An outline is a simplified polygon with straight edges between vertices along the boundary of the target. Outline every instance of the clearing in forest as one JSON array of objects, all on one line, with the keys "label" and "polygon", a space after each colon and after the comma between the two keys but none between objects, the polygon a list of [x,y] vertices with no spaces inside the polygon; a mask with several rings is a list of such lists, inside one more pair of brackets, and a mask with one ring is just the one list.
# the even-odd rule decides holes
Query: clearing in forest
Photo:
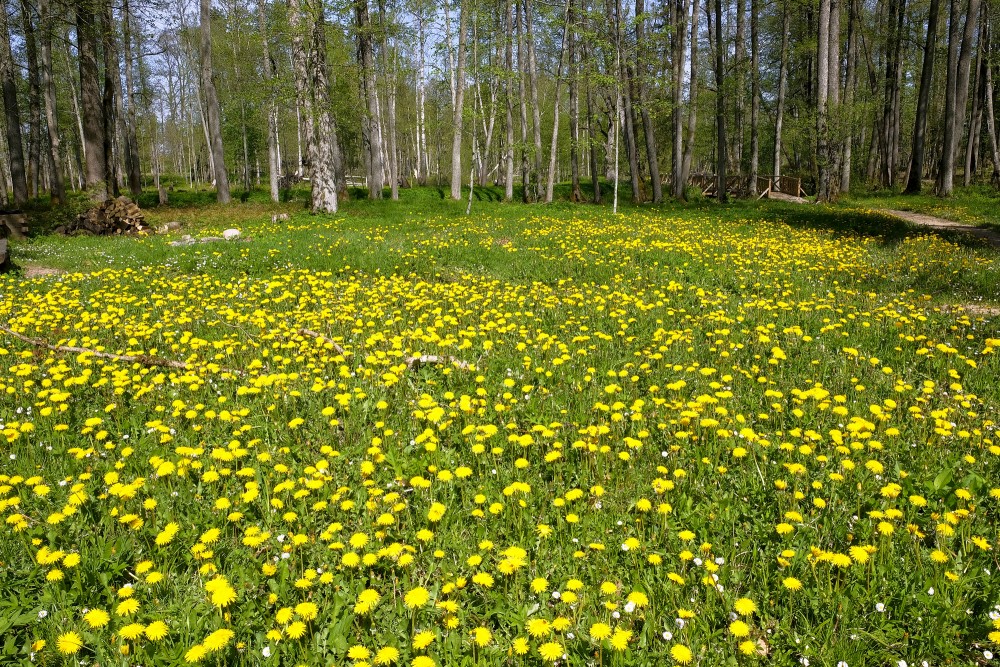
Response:
[{"label": "clearing in forest", "polygon": [[20,336],[0,332],[0,620],[5,658],[45,665],[77,660],[100,664],[489,664],[823,664],[974,664],[994,648],[1000,596],[998,565],[1000,323],[991,314],[946,306],[980,297],[996,302],[1000,266],[993,251],[965,249],[932,236],[889,238],[784,223],[788,209],[686,208],[612,216],[603,210],[484,206],[476,217],[385,207],[366,215],[244,223],[239,241],[171,248],[169,238],[37,240],[21,256],[79,270],[34,278],[0,277],[0,323]]}]

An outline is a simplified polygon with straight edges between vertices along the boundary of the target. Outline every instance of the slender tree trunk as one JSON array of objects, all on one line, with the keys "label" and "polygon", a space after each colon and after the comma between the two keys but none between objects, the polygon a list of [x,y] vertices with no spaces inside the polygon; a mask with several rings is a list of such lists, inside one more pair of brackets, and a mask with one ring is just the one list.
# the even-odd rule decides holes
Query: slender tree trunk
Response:
[{"label": "slender tree trunk", "polygon": [[953,134],[952,155],[950,159],[953,164],[959,142],[962,136],[965,123],[970,80],[971,58],[974,45],[975,35],[980,16],[980,0],[969,0],[958,64],[958,77],[956,85],[956,114],[952,117],[955,128]]},{"label": "slender tree trunk", "polygon": [[[693,0],[691,15],[692,19],[690,31],[690,67],[687,130],[687,140],[683,160],[683,167],[680,182],[680,191],[675,195],[686,200],[686,188],[692,166],[695,144],[695,136],[697,124],[698,68],[698,45],[699,39],[698,32],[700,20],[699,5],[699,0]],[[710,11],[710,7],[706,7],[706,11]]]},{"label": "slender tree trunk", "polygon": [[[646,43],[645,32],[646,15],[644,7],[644,0],[636,0],[635,11],[636,9],[635,24],[637,59],[637,96],[645,139],[650,178],[652,184],[653,202],[658,203],[662,201],[662,185],[659,172],[658,149],[651,116],[647,104],[646,90],[648,75],[648,48]],[[683,19],[678,24],[680,40],[683,44]]]},{"label": "slender tree trunk", "polygon": [[[849,117],[854,115],[854,101],[857,82],[857,71],[858,49],[857,45],[859,28],[858,24],[857,7],[858,0],[848,0],[849,4],[847,69],[845,80],[845,102],[844,107]],[[840,192],[846,193],[850,191],[852,167],[853,124],[848,120],[843,145],[841,163]]]},{"label": "slender tree trunk", "polygon": [[289,25],[291,36],[291,58],[296,94],[296,107],[298,150],[298,171],[300,175],[311,179],[311,157],[315,137],[308,61],[305,46],[306,27],[302,25],[303,17],[299,0],[287,0]]},{"label": "slender tree trunk", "polygon": [[527,71],[526,66],[524,24],[524,0],[518,0],[516,9],[517,15],[516,25],[517,33],[518,69],[521,129],[521,160],[522,182],[522,198],[525,203],[535,200],[531,183],[531,175],[527,150],[528,134],[526,84]]},{"label": "slender tree trunk", "polygon": [[577,45],[576,5],[577,0],[570,0],[568,20],[569,26],[568,44],[569,54],[569,110],[570,134],[571,201],[575,203],[583,200],[580,184],[579,145],[580,141],[579,104],[579,71]]},{"label": "slender tree trunk", "polygon": [[827,125],[828,129],[828,141],[827,154],[829,181],[827,188],[827,195],[830,200],[834,199],[839,191],[839,185],[835,182],[839,173],[840,139],[843,133],[839,108],[840,104],[840,73],[841,69],[840,46],[841,37],[840,22],[840,5],[839,0],[831,0],[830,13],[828,65]]},{"label": "slender tree trunk", "polygon": [[28,151],[28,166],[27,175],[30,197],[38,198],[42,172],[41,129],[41,89],[38,63],[37,44],[31,6],[27,0],[21,0],[20,5],[25,52],[28,75],[28,124],[29,128]]},{"label": "slender tree trunk", "polygon": [[716,25],[715,36],[715,58],[717,146],[716,152],[717,170],[717,196],[719,201],[724,203],[728,201],[726,165],[727,155],[725,105],[724,98],[725,62],[725,55],[722,36],[722,0],[715,0],[715,21]]},{"label": "slender tree trunk", "polygon": [[4,104],[7,144],[9,153],[10,173],[12,184],[14,205],[20,208],[28,202],[28,192],[23,151],[20,116],[17,95],[17,83],[15,79],[15,65],[12,54],[6,9],[0,13],[0,84],[2,88]]},{"label": "slender tree trunk", "polygon": [[513,91],[512,77],[514,76],[513,53],[514,29],[514,0],[506,0],[505,26],[506,30],[505,49],[505,65],[504,88],[506,112],[505,141],[505,201],[511,201],[513,197],[514,163]]},{"label": "slender tree trunk", "polygon": [[922,187],[922,180],[927,119],[931,88],[933,84],[933,72],[940,0],[930,0],[927,30],[918,96],[907,185],[905,189],[905,194],[920,194]]},{"label": "slender tree trunk", "polygon": [[[624,121],[622,125],[625,141],[626,154],[629,161],[630,182],[633,202],[639,204],[642,200],[642,195],[639,177],[639,164],[637,152],[637,141],[635,123],[635,116],[632,101],[632,93],[633,71],[627,63],[627,58],[622,57],[624,38],[624,31],[623,24],[624,18],[621,0],[608,0],[610,19],[615,31],[617,67],[616,72],[619,77],[618,87],[621,89],[624,114]],[[616,171],[618,167],[616,162]]]},{"label": "slender tree trunk", "polygon": [[[957,124],[954,119],[959,110],[957,101],[959,72],[958,59],[962,0],[951,0],[949,20],[946,88],[943,129],[943,143],[937,185],[937,195],[942,196],[951,196],[953,189],[954,165],[954,153],[957,140],[955,136]],[[964,108],[960,110],[964,118]]]},{"label": "slender tree trunk", "polygon": [[565,20],[564,25],[562,44],[560,50],[560,55],[556,75],[555,84],[553,128],[551,138],[545,197],[546,204],[552,202],[553,198],[556,164],[557,155],[561,92],[560,81],[562,74],[564,60],[566,56],[568,46],[570,18],[570,9],[572,0],[567,0],[564,16]]},{"label": "slender tree trunk", "polygon": [[817,82],[817,137],[818,141],[817,152],[818,179],[817,196],[817,201],[829,201],[829,178],[828,131],[827,115],[828,111],[830,32],[831,0],[820,0],[818,23]]},{"label": "slender tree trunk", "polygon": [[757,196],[757,181],[759,169],[759,131],[760,97],[759,48],[758,21],[759,4],[758,0],[750,0],[751,61],[750,69],[751,83],[751,112],[750,135],[750,159],[749,190],[752,195]]},{"label": "slender tree trunk", "polygon": [[310,9],[312,16],[312,43],[311,86],[316,114],[316,133],[313,153],[310,161],[312,165],[312,212],[317,213],[337,213],[338,206],[337,164],[339,160],[339,144],[335,127],[330,112],[328,69],[326,58],[325,13],[322,2],[315,2]]},{"label": "slender tree trunk", "polygon": [[103,112],[97,58],[96,16],[92,6],[87,0],[76,3],[76,21],[78,42],[77,46],[81,86],[81,105],[86,166],[85,186],[95,201],[104,201],[107,197],[107,192]]},{"label": "slender tree trunk", "polygon": [[119,153],[120,149],[119,132],[120,70],[117,52],[116,36],[110,0],[104,0],[101,4],[101,28],[104,63],[104,80],[102,102],[104,129],[105,173],[113,195],[117,197],[120,193]]},{"label": "slender tree trunk", "polygon": [[142,174],[138,140],[137,135],[137,108],[139,104],[139,97],[136,91],[134,69],[132,59],[133,40],[131,28],[132,22],[131,11],[128,0],[124,0],[122,12],[125,80],[127,93],[123,94],[123,101],[127,95],[128,107],[128,120],[126,126],[125,147],[126,171],[130,193],[137,198],[142,192]]},{"label": "slender tree trunk", "polygon": [[211,142],[209,146],[214,158],[217,195],[218,202],[222,204],[228,204],[230,200],[229,180],[224,158],[224,152],[221,127],[220,110],[214,82],[214,73],[212,65],[212,57],[210,11],[210,0],[200,0],[201,65],[206,110]]},{"label": "slender tree trunk", "polygon": [[60,143],[56,102],[56,89],[53,74],[51,43],[54,26],[49,7],[49,0],[39,0],[40,46],[40,70],[42,90],[45,106],[46,125],[48,130],[50,154],[53,165],[53,174],[51,191],[53,203],[66,204],[66,197]]},{"label": "slender tree trunk", "polygon": [[745,98],[746,54],[745,26],[746,0],[736,0],[735,4],[736,14],[736,29],[734,37],[734,58],[732,72],[734,76],[730,78],[731,89],[734,93],[734,124],[731,138],[732,144],[731,164],[737,174],[742,175],[744,166]]},{"label": "slender tree trunk", "polygon": [[263,49],[263,67],[264,83],[266,90],[265,112],[267,116],[267,129],[268,163],[270,197],[273,202],[278,202],[280,198],[279,186],[280,170],[280,165],[278,153],[278,137],[276,96],[275,83],[275,65],[272,59],[267,19],[266,0],[258,0],[257,10],[259,27]]},{"label": "slender tree trunk", "polygon": [[688,5],[684,0],[668,0],[674,3],[674,15],[671,52],[672,58],[671,66],[672,74],[672,129],[673,133],[672,156],[672,193],[675,198],[684,199],[683,152],[683,122],[682,93],[684,69],[685,35],[685,22]]},{"label": "slender tree trunk", "polygon": [[781,14],[781,63],[778,73],[778,101],[774,121],[774,179],[781,178],[781,132],[785,117],[785,94],[788,89],[788,34],[791,29],[791,14],[788,10],[788,0],[782,3]]},{"label": "slender tree trunk", "polygon": [[[998,144],[995,122],[993,97],[992,66],[987,66],[985,70],[985,81],[986,89],[985,100],[987,131],[989,136],[993,167],[992,183],[996,186],[1000,183],[1000,147]],[[987,62],[991,62],[992,40],[987,40],[988,47],[988,53]]]},{"label": "slender tree trunk", "polygon": [[382,159],[382,140],[379,123],[379,111],[376,86],[372,28],[370,18],[368,0],[355,0],[355,8],[358,37],[358,59],[361,70],[362,97],[367,109],[362,122],[362,133],[365,152],[365,161],[368,168],[369,199],[382,199],[384,184],[384,167]]},{"label": "slender tree trunk", "polygon": [[531,0],[522,0],[524,9],[526,47],[528,59],[528,72],[533,122],[534,164],[534,174],[533,181],[535,189],[533,196],[534,201],[541,199],[542,149],[540,105],[538,91],[538,80]]},{"label": "slender tree trunk", "polygon": [[983,100],[985,93],[985,78],[983,70],[986,65],[983,59],[982,37],[980,39],[979,49],[977,47],[975,90],[973,98],[972,117],[966,143],[965,167],[963,184],[966,188],[971,184],[974,174],[979,170],[979,146],[981,138],[983,107]]},{"label": "slender tree trunk", "polygon": [[462,168],[461,169],[463,118],[465,81],[466,47],[467,40],[466,36],[469,10],[467,6],[467,0],[460,1],[459,35],[457,61],[455,101],[453,109],[452,177],[451,182],[451,197],[455,200],[461,200]]},{"label": "slender tree trunk", "polygon": [[[594,135],[595,117],[593,94],[591,83],[590,66],[588,65],[586,81],[586,97],[587,111],[586,115],[589,152],[589,160],[593,192],[593,203],[600,204],[602,200],[601,194],[600,173],[597,154],[597,142]],[[584,62],[588,61],[587,55],[588,51],[584,45]]]}]

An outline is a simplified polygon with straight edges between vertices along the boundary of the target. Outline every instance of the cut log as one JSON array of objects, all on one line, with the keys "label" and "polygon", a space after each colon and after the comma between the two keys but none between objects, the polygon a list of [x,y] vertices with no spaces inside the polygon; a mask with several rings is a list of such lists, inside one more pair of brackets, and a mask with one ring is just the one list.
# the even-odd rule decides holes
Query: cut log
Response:
[{"label": "cut log", "polygon": [[74,221],[57,229],[61,233],[70,235],[81,234],[106,235],[133,235],[141,233],[149,233],[153,231],[145,221],[143,212],[133,201],[124,196],[110,198],[78,216]]}]

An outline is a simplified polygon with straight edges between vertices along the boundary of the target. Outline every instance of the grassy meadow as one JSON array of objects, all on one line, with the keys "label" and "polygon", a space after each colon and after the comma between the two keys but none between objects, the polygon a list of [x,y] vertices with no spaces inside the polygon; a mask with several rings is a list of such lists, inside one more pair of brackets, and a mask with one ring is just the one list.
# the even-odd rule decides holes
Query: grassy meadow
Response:
[{"label": "grassy meadow", "polygon": [[[0,333],[0,663],[30,665],[406,665],[410,667],[529,665],[983,665],[1000,660],[1000,360],[1000,255],[964,239],[921,233],[852,202],[840,207],[701,202],[655,208],[501,204],[497,189],[479,190],[470,215],[431,188],[404,192],[402,202],[349,202],[337,217],[312,217],[299,201],[209,206],[202,195],[177,193],[172,207],[147,209],[152,224],[181,221],[181,232],[140,238],[38,237],[14,247],[15,263],[62,273],[0,276],[0,325],[36,341],[141,358],[131,361],[53,349]],[[240,240],[170,247],[181,234],[214,235],[233,226]]]}]

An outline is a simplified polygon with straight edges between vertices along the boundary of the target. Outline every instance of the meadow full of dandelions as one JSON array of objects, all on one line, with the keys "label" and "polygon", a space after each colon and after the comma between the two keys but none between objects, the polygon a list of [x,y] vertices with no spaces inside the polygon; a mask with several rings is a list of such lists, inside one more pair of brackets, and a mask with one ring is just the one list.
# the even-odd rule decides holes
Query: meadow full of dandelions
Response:
[{"label": "meadow full of dandelions", "polygon": [[[0,324],[52,343],[187,362],[189,369],[171,369],[40,348],[0,332],[0,661],[44,665],[546,665],[903,665],[988,664],[1000,659],[1000,457],[999,320],[921,291],[921,276],[998,272],[995,256],[924,236],[894,243],[758,221],[718,221],[707,216],[593,214],[354,223],[296,217],[280,230],[266,222],[248,230],[276,263],[271,275],[242,273],[251,245],[162,251],[162,262],[33,279],[0,278]],[[116,241],[111,252],[160,252],[163,239]]]}]

